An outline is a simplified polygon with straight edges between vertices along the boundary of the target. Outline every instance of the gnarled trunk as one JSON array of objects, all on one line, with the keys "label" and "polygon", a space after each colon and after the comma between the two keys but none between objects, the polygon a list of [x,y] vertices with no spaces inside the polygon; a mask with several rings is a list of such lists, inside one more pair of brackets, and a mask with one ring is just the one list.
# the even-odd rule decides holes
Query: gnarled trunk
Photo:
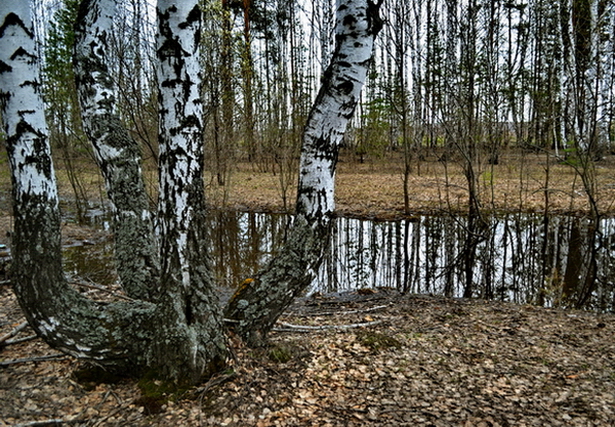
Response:
[{"label": "gnarled trunk", "polygon": [[103,175],[109,198],[112,204],[115,245],[116,265],[123,287],[130,297],[151,300],[156,296],[159,265],[156,242],[154,236],[147,195],[142,177],[140,149],[121,122],[116,110],[116,89],[108,67],[109,43],[112,36],[113,17],[116,7],[116,0],[85,0],[81,2],[75,30],[75,75],[85,130],[92,144],[96,158]]},{"label": "gnarled trunk", "polygon": [[13,186],[14,218],[12,283],[20,304],[31,326],[50,345],[76,357],[82,357],[123,369],[131,369],[145,362],[146,356],[138,357],[137,349],[152,338],[147,326],[155,314],[154,306],[143,302],[111,304],[104,306],[86,299],[67,285],[62,269],[58,197],[40,89],[39,66],[35,51],[35,44],[29,4],[20,0],[5,0],[0,5],[0,100]]},{"label": "gnarled trunk", "polygon": [[[227,356],[226,337],[209,267],[204,229],[202,111],[198,57],[201,16],[198,0],[160,0],[158,4],[158,68],[160,123],[160,201],[158,210],[160,235],[160,270],[150,241],[151,231],[138,164],[138,151],[113,114],[113,92],[104,63],[106,33],[110,27],[110,0],[86,0],[81,14],[86,23],[80,38],[80,89],[88,131],[95,145],[116,211],[116,232],[122,235],[126,259],[123,268],[135,269],[122,277],[129,293],[140,301],[100,304],[84,298],[67,284],[62,271],[58,198],[38,80],[39,63],[35,53],[29,4],[19,0],[3,0],[0,6],[0,95],[14,190],[15,228],[13,255],[15,291],[33,329],[53,347],[80,358],[92,360],[111,369],[137,373],[149,371],[162,378],[191,385],[224,366]],[[338,2],[338,45],[305,131],[295,223],[285,249],[255,280],[249,281],[232,299],[226,312],[236,321],[236,331],[251,343],[259,343],[291,300],[311,282],[327,245],[333,209],[333,188],[338,148],[349,118],[353,113],[370,61],[374,39],[381,25],[378,16],[379,2],[342,0]]]},{"label": "gnarled trunk", "polygon": [[203,112],[200,90],[201,80],[199,58],[201,14],[198,0],[184,1],[158,0],[158,27],[157,44],[159,95],[159,134],[160,152],[159,163],[160,189],[158,218],[160,227],[162,271],[161,277],[163,293],[160,305],[169,317],[179,319],[178,323],[161,322],[160,328],[176,339],[157,341],[154,346],[160,357],[168,359],[164,366],[165,376],[188,376],[214,370],[224,363],[226,351],[221,312],[214,289],[214,284],[208,262],[204,225],[205,210],[203,176]]},{"label": "gnarled trunk", "polygon": [[[219,369],[226,362],[225,338],[206,265],[202,261],[202,231],[197,223],[202,212],[202,195],[200,147],[201,143],[199,116],[197,80],[189,80],[196,69],[196,49],[200,15],[196,1],[189,10],[169,7],[161,13],[161,24],[170,27],[170,32],[161,32],[161,50],[168,46],[166,38],[172,41],[174,49],[161,54],[175,70],[185,70],[175,78],[167,71],[161,73],[163,83],[177,92],[161,94],[163,108],[173,99],[190,109],[197,107],[192,113],[180,115],[174,103],[163,120],[169,132],[164,138],[166,171],[162,173],[165,199],[162,232],[164,262],[162,276],[154,278],[160,290],[155,304],[144,301],[100,304],[87,299],[68,286],[62,271],[58,198],[38,80],[39,64],[35,52],[29,3],[18,0],[11,0],[0,3],[0,96],[12,176],[15,218],[15,231],[13,241],[13,278],[15,290],[22,308],[34,330],[51,346],[79,358],[95,361],[114,370],[135,373],[150,371],[165,379],[191,384]],[[112,156],[120,157],[128,143],[125,139],[105,139],[103,130],[98,141]],[[113,119],[103,114],[92,118],[90,125],[113,133],[118,128],[106,126]],[[136,181],[125,181],[120,173],[110,173],[111,188],[123,183],[134,186]],[[95,102],[104,102],[102,93],[92,97]],[[118,222],[130,220],[131,215],[119,215]],[[176,60],[164,54],[184,55]],[[146,267],[135,262],[143,275]],[[177,138],[175,133],[181,133],[185,138]]]}]

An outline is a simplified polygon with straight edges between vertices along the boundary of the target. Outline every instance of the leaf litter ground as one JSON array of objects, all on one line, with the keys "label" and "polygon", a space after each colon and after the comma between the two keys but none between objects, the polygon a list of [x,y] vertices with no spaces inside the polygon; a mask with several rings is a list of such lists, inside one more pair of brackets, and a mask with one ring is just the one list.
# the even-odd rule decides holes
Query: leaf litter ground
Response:
[{"label": "leaf litter ground", "polygon": [[[272,333],[270,347],[256,350],[245,348],[230,337],[235,352],[228,371],[185,393],[153,406],[144,400],[136,380],[125,379],[111,383],[78,381],[76,373],[83,364],[71,358],[11,364],[0,367],[0,425],[155,426],[530,426],[615,426],[615,316],[476,300],[449,299],[414,295],[403,296],[392,290],[381,289],[371,295],[357,293],[316,296],[298,301],[283,315],[280,331]],[[38,339],[5,347],[0,354],[0,362],[56,353]],[[23,320],[10,287],[1,286],[0,337]],[[371,325],[342,329],[321,327],[364,324]],[[290,329],[287,324],[317,327],[312,329]],[[32,334],[26,328],[19,336]]]}]

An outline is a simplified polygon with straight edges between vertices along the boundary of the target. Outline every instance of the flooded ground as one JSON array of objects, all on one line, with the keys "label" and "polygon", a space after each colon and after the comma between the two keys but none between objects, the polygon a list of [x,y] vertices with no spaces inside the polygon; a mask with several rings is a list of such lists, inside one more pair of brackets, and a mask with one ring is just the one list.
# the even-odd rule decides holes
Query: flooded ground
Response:
[{"label": "flooded ground", "polygon": [[[573,216],[549,216],[522,214],[483,216],[480,228],[470,231],[466,216],[421,216],[405,220],[379,221],[340,217],[335,220],[329,247],[317,276],[307,293],[343,292],[367,288],[394,288],[404,292],[452,297],[471,297],[552,307],[576,307],[606,312],[615,310],[615,257],[615,219],[603,219],[599,223]],[[219,283],[231,289],[258,272],[283,246],[286,234],[292,222],[292,216],[280,214],[228,211],[213,211],[209,217],[212,264]],[[108,284],[116,280],[113,269],[112,241],[92,242],[84,240],[65,248],[66,271],[100,284]],[[108,227],[104,215],[94,215],[94,224],[102,228]]]}]

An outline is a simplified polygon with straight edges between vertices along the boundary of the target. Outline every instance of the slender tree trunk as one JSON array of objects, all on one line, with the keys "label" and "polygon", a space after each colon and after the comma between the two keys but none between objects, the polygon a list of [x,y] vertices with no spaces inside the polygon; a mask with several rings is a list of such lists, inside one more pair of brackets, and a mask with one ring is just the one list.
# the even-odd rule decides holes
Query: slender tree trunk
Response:
[{"label": "slender tree trunk", "polygon": [[117,268],[123,286],[129,296],[141,299],[152,299],[157,291],[156,287],[159,265],[148,200],[142,177],[141,154],[137,143],[127,132],[116,111],[116,91],[108,66],[109,50],[116,0],[84,0],[81,4],[75,32],[76,39],[75,54],[75,75],[85,130],[92,143],[96,157],[104,178],[109,198],[112,204]]},{"label": "slender tree trunk", "polygon": [[295,222],[281,255],[273,259],[269,265],[253,279],[245,281],[229,302],[225,316],[234,321],[234,330],[251,345],[260,344],[288,304],[311,283],[317,272],[328,244],[331,224],[331,215],[334,210],[334,180],[339,147],[348,123],[356,107],[372,56],[374,41],[382,25],[379,15],[380,2],[337,0],[337,13],[336,48],[330,64],[323,77],[323,83],[307,121],[303,136]]},{"label": "slender tree trunk", "polygon": [[[203,167],[203,113],[200,91],[201,80],[199,58],[201,14],[198,0],[178,2],[171,0],[158,0],[158,20],[157,53],[158,61],[160,144],[159,180],[160,184],[159,221],[161,238],[162,282],[163,290],[160,307],[164,314],[159,326],[168,339],[156,341],[153,345],[156,358],[162,362],[163,376],[188,379],[190,383],[196,381],[203,375],[214,371],[223,364],[226,354],[221,315],[210,270],[205,237]],[[178,322],[167,322],[165,316],[178,319]]]}]

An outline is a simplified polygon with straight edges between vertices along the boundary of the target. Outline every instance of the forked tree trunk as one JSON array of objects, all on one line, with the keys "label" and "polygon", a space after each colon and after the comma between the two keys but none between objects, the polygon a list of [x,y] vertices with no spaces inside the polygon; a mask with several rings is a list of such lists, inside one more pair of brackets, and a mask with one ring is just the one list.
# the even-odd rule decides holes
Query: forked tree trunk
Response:
[{"label": "forked tree trunk", "polygon": [[[201,262],[202,232],[195,224],[201,211],[202,185],[197,177],[201,168],[200,161],[185,154],[196,150],[194,144],[200,143],[199,125],[191,126],[199,109],[181,116],[176,107],[184,104],[188,110],[199,104],[189,77],[196,70],[194,52],[196,46],[200,13],[195,1],[192,8],[178,10],[172,6],[161,13],[162,31],[160,55],[176,70],[185,72],[175,79],[166,71],[161,72],[164,84],[177,90],[172,96],[163,92],[164,122],[170,130],[163,139],[165,146],[164,196],[169,202],[163,206],[162,238],[165,260],[157,304],[141,301],[126,303],[99,304],[85,298],[67,285],[62,270],[58,200],[38,76],[39,64],[36,56],[29,4],[20,0],[3,0],[0,5],[0,96],[12,176],[15,220],[12,281],[21,306],[34,330],[51,346],[79,358],[90,360],[114,370],[136,374],[149,370],[165,379],[191,384],[221,368],[226,359],[225,338],[206,265]],[[180,126],[185,137],[170,142],[168,137],[177,133]],[[182,53],[175,63],[168,55]],[[172,45],[164,42],[168,36]],[[177,119],[175,128],[170,124]],[[185,31],[176,37],[178,30]]]},{"label": "forked tree trunk", "polygon": [[[160,110],[160,275],[154,278],[157,268],[147,272],[155,279],[155,294],[136,284],[130,291],[154,302],[141,301],[99,304],[87,299],[68,286],[62,271],[58,199],[38,79],[39,64],[35,51],[29,3],[19,0],[0,1],[0,98],[13,184],[15,218],[13,278],[18,299],[32,327],[51,346],[79,358],[95,361],[110,368],[136,374],[149,370],[163,379],[192,384],[223,367],[227,358],[226,338],[207,259],[204,225],[202,129],[202,106],[199,94],[200,81],[198,55],[201,14],[197,0],[160,0],[158,6],[158,71]],[[326,246],[333,205],[333,186],[338,149],[348,120],[356,105],[370,61],[374,39],[381,26],[377,4],[367,1],[339,0],[337,49],[305,131],[295,226],[283,254],[232,299],[228,311],[237,321],[236,330],[251,343],[260,342],[288,303],[311,282]],[[107,179],[111,194],[124,184],[137,193],[143,189],[135,175],[138,168],[128,139],[109,137],[106,133],[122,133],[112,113],[112,91],[105,91],[106,70],[94,55],[83,55],[92,67],[92,92],[82,94],[90,129],[98,148],[101,165],[108,161]],[[93,25],[100,25],[100,36],[109,28],[102,1],[87,0]],[[117,215],[119,229],[136,214],[147,216],[141,205],[128,204],[132,213]],[[81,47],[103,52],[105,37],[94,38]],[[143,262],[130,260],[135,269],[148,268]],[[136,251],[127,251],[128,256],[140,257]]]},{"label": "forked tree trunk", "polygon": [[340,145],[348,123],[354,112],[365,80],[373,52],[374,41],[382,25],[379,15],[380,2],[374,3],[368,0],[337,0],[336,48],[330,64],[323,77],[323,84],[308,118],[303,137],[295,221],[284,248],[256,277],[246,280],[231,299],[226,310],[226,317],[233,322],[232,327],[248,344],[257,345],[261,343],[283,311],[295,297],[306,289],[315,277],[325,251],[328,247],[332,213],[334,209],[334,188],[336,164]]},{"label": "forked tree trunk", "polygon": [[116,90],[108,66],[116,0],[85,0],[81,2],[75,30],[76,39],[75,50],[75,74],[84,127],[91,142],[106,185],[108,195],[112,205],[115,242],[116,265],[123,287],[130,297],[148,300],[153,299],[156,293],[159,265],[156,242],[154,236],[147,195],[142,177],[140,149],[121,122],[116,112]]},{"label": "forked tree trunk", "polygon": [[152,338],[151,329],[143,328],[153,319],[155,312],[153,305],[141,302],[112,304],[103,306],[86,299],[69,287],[63,275],[60,239],[60,217],[57,191],[40,88],[39,63],[37,58],[29,3],[22,0],[3,0],[0,4],[0,95],[2,114],[13,187],[14,232],[12,241],[13,249],[12,283],[20,304],[31,326],[51,346],[74,356],[85,358],[122,369],[131,369],[143,364],[146,358],[137,352]]}]

